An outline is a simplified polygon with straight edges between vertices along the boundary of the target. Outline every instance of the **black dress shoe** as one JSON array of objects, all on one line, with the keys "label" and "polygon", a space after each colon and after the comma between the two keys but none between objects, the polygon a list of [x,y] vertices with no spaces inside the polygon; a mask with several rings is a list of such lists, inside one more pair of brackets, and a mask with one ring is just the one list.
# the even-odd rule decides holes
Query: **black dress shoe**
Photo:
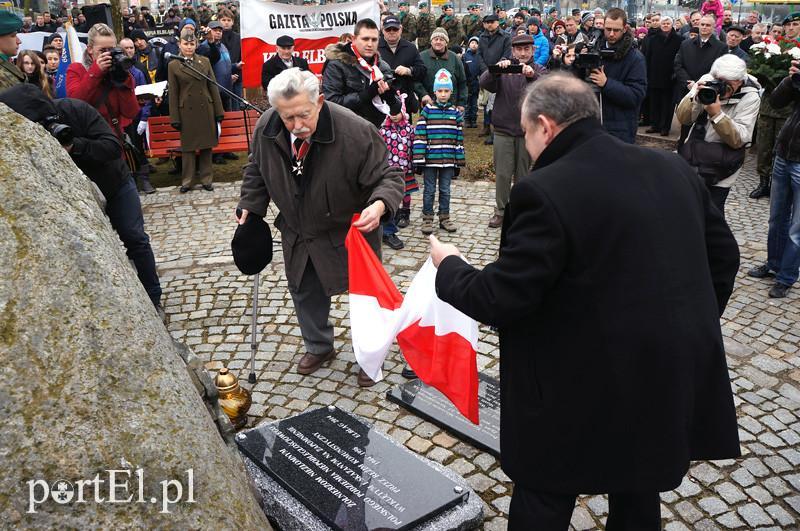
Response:
[{"label": "black dress shoe", "polygon": [[774,286],[769,290],[768,295],[771,298],[782,298],[786,297],[787,293],[791,286],[778,282],[776,282]]},{"label": "black dress shoe", "polygon": [[764,197],[769,197],[770,193],[770,187],[765,185],[760,185],[752,191],[748,196],[753,199],[758,199]]},{"label": "black dress shoe", "polygon": [[227,164],[227,162],[223,157],[215,155],[212,159],[212,163],[215,164],[219,165],[223,165]]},{"label": "black dress shoe", "polygon": [[399,250],[403,248],[404,244],[399,238],[396,234],[392,234],[388,235],[384,234],[383,237],[383,242],[391,248],[395,250]]},{"label": "black dress shoe", "polygon": [[648,134],[658,133],[659,131],[658,129],[653,127],[650,127],[644,131]]},{"label": "black dress shoe", "polygon": [[146,194],[151,194],[156,192],[156,190],[152,185],[149,180],[143,179],[142,180],[142,192]]},{"label": "black dress shoe", "polygon": [[413,379],[417,378],[417,376],[415,372],[410,368],[411,367],[407,365],[402,369],[401,374],[402,376],[407,379]]},{"label": "black dress shoe", "polygon": [[763,264],[763,265],[752,268],[747,272],[747,276],[755,278],[765,278],[769,276],[774,276],[774,273],[770,269],[767,264]]},{"label": "black dress shoe", "polygon": [[183,194],[184,193],[186,193],[190,191],[190,187],[185,186],[181,186],[179,191]]},{"label": "black dress shoe", "polygon": [[203,184],[202,187],[205,191],[209,191],[209,192],[214,190],[214,188],[213,184]]}]

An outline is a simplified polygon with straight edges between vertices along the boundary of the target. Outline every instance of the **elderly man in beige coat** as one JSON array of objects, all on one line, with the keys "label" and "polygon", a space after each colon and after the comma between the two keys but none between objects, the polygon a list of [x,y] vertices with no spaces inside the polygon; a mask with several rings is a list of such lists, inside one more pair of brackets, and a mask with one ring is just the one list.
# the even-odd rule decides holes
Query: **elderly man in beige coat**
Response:
[{"label": "elderly man in beige coat", "polygon": [[[289,290],[292,296],[306,350],[296,367],[299,374],[311,374],[337,355],[333,343],[333,327],[328,321],[331,296],[348,290],[347,252],[343,244],[354,214],[360,213],[360,218],[354,225],[363,234],[380,259],[381,220],[392,219],[403,195],[404,183],[401,171],[388,165],[386,147],[374,126],[345,108],[325,101],[319,90],[318,80],[312,73],[292,68],[282,72],[269,83],[268,96],[272,108],[260,118],[254,133],[253,150],[244,172],[239,207],[243,210],[238,220],[241,225],[248,215],[264,216],[270,200],[280,209],[274,225],[280,230]],[[369,386],[374,384],[362,370],[357,378],[360,386]]]}]

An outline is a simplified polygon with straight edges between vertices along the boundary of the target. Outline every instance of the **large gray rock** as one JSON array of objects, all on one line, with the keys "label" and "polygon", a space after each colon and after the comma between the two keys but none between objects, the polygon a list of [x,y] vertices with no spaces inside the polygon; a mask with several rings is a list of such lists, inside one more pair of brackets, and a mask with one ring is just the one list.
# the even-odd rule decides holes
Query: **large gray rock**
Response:
[{"label": "large gray rock", "polygon": [[[119,241],[93,197],[89,183],[58,144],[45,131],[0,105],[0,376],[0,459],[4,463],[0,489],[0,527],[9,528],[269,529],[269,525],[252,492],[241,460],[222,440],[168,335],[128,262]],[[117,483],[129,481],[128,491],[117,489],[116,499],[134,498],[130,503],[109,503],[109,469],[130,470],[131,478],[117,472]],[[161,495],[165,479],[182,482],[183,500],[163,509]],[[31,499],[42,499],[46,491],[62,492],[69,503],[59,504],[52,497],[31,509]],[[78,502],[79,480],[93,480],[99,473],[101,503],[95,500],[95,485],[83,483],[83,503]],[[193,503],[190,499],[188,469],[193,472]],[[175,498],[178,486],[171,484],[168,495]],[[145,493],[140,503],[139,482]]]}]

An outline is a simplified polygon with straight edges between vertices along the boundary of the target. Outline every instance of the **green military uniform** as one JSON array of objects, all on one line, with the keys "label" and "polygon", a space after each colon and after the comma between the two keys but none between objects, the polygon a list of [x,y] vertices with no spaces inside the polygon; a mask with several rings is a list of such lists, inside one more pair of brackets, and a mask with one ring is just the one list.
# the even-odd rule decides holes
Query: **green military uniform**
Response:
[{"label": "green military uniform", "polygon": [[[402,38],[414,43],[417,38],[417,17],[412,13],[405,11],[400,11],[398,17],[402,27]],[[398,4],[400,7],[409,5],[408,2],[401,2]]]},{"label": "green military uniform", "polygon": [[[4,53],[0,53],[0,90],[8,88],[25,82],[26,78],[25,74],[21,71],[9,60],[9,56]],[[23,24],[22,20],[16,15],[9,11],[0,11],[0,36],[15,34],[22,28]]]},{"label": "green military uniform", "polygon": [[24,83],[26,79],[25,74],[18,69],[14,64],[9,61],[0,53],[0,90],[6,89],[18,84]]},{"label": "green military uniform", "polygon": [[[428,13],[420,13],[417,19],[416,26],[417,46],[420,51],[430,47],[430,37],[436,26],[435,21],[432,14]],[[426,2],[422,2],[418,5],[421,8],[427,7]]]},{"label": "green military uniform", "polygon": [[[470,14],[462,17],[462,24],[464,40],[468,41],[470,37],[479,35],[482,30],[482,25],[481,16],[474,14]],[[478,4],[470,4],[469,9],[476,9],[480,7]]]},{"label": "green military uniform", "polygon": [[[460,45],[463,40],[462,26],[459,20],[455,15],[450,16],[442,14],[437,21],[437,27],[442,27],[448,34],[450,45]],[[452,4],[445,4],[442,8],[443,12],[448,9],[452,9]]]}]

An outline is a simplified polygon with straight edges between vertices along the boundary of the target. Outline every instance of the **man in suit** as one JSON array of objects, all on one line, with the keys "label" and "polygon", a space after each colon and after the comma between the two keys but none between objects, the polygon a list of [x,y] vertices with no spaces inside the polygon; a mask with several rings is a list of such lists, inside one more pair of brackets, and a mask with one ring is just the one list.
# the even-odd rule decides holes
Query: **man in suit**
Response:
[{"label": "man in suit", "polygon": [[[513,187],[502,230],[498,260],[479,270],[461,259],[456,247],[431,238],[438,297],[465,313],[500,330],[501,466],[514,483],[508,529],[568,529],[577,494],[609,493],[608,529],[661,530],[659,492],[678,487],[692,460],[725,459],[740,456],[737,424],[719,320],[731,293],[740,260],[736,242],[694,170],[674,153],[630,145],[609,135],[599,122],[599,104],[587,83],[566,74],[554,73],[533,84],[522,105],[523,130],[534,169]],[[612,159],[598,168],[596,161],[611,154]]]},{"label": "man in suit", "polygon": [[266,92],[270,81],[285,69],[296,67],[301,70],[309,70],[309,66],[307,60],[294,55],[294,39],[289,36],[285,35],[278,38],[276,42],[276,54],[263,64],[261,77],[263,90]]}]

